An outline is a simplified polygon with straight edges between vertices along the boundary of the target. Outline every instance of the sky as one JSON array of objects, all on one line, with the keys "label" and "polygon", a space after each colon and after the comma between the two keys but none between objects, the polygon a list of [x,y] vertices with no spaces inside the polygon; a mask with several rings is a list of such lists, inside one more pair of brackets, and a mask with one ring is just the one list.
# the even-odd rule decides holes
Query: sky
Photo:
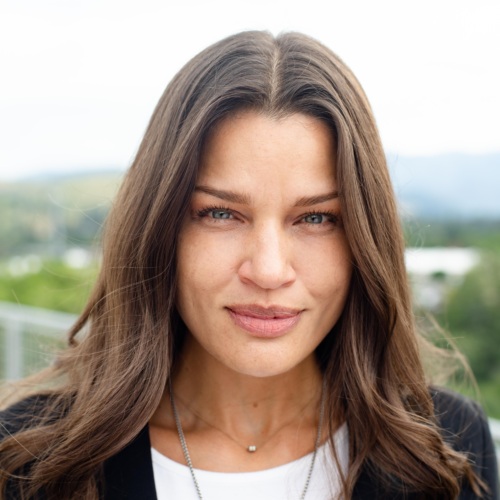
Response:
[{"label": "sky", "polygon": [[0,180],[12,180],[40,174],[106,168],[125,168],[130,165],[154,107],[169,80],[191,57],[211,43],[233,33],[249,29],[266,29],[276,34],[282,31],[301,31],[316,38],[331,48],[351,67],[363,86],[372,105],[386,151],[403,156],[425,156],[451,152],[480,154],[500,151],[500,0],[422,0],[413,2],[401,0],[255,0],[248,2],[233,0],[136,0],[0,0]]}]

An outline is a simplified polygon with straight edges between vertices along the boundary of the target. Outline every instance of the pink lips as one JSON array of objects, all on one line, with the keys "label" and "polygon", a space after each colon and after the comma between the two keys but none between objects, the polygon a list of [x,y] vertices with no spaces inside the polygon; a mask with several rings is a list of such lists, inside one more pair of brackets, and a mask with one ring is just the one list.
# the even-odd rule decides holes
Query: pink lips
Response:
[{"label": "pink lips", "polygon": [[265,338],[275,338],[283,335],[289,331],[299,322],[302,310],[293,309],[277,306],[263,307],[255,305],[235,305],[227,308],[234,322],[240,327],[256,337]]}]

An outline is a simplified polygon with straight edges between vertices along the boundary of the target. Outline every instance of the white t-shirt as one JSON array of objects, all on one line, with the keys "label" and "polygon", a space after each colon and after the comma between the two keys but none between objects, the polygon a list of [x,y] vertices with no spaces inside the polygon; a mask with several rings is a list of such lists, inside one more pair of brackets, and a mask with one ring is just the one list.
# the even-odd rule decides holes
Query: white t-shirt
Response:
[{"label": "white t-shirt", "polygon": [[[312,457],[312,453],[290,463],[262,471],[237,473],[217,472],[195,469],[195,474],[204,500],[292,500],[299,499],[304,488]],[[158,500],[199,500],[189,468],[170,459],[152,448],[152,456],[155,484]],[[313,500],[327,500],[337,497],[340,490],[337,466],[332,456],[329,443],[319,447],[306,498]],[[343,424],[333,438],[342,469],[345,475],[348,465],[348,440],[347,425]]]}]

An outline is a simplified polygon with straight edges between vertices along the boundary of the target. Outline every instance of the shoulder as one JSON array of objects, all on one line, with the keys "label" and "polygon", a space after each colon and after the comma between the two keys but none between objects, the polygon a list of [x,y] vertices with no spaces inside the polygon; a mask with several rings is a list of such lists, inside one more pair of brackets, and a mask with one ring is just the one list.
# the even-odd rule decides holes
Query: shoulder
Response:
[{"label": "shoulder", "polygon": [[[96,474],[102,494],[100,498],[112,500],[128,500],[138,498],[142,500],[156,500],[148,427],[146,426],[126,447],[115,455],[103,462],[102,466]],[[51,423],[63,418],[71,404],[71,397],[67,404],[55,395],[37,395],[23,399],[4,410],[0,411],[0,442],[24,430]],[[19,498],[17,487],[12,483],[7,486],[7,498]],[[0,469],[2,467],[0,454]]]},{"label": "shoulder", "polygon": [[[486,495],[483,499],[494,500],[499,499],[498,484],[498,469],[493,442],[485,413],[477,403],[463,396],[446,389],[433,387],[429,389],[433,400],[437,424],[444,439],[454,450],[466,454],[479,478],[487,484],[490,489],[490,494]],[[388,492],[379,481],[379,476],[369,467],[365,465],[356,483],[352,498],[357,500],[378,498],[407,499],[423,498],[420,493],[408,493],[400,490]],[[469,484],[465,482],[459,495],[459,500],[477,500],[478,498],[471,489]]]},{"label": "shoulder", "polygon": [[8,436],[16,433],[28,427],[35,425],[39,417],[44,411],[49,400],[49,396],[45,395],[35,395],[26,398],[0,411],[0,440]]},{"label": "shoulder", "polygon": [[[431,394],[433,399],[435,415],[445,441],[456,450],[467,454],[473,466],[476,473],[492,490],[492,498],[498,498],[498,468],[495,448],[491,434],[487,417],[479,404],[470,399],[446,389],[432,387]],[[470,498],[466,494],[462,498]]]},{"label": "shoulder", "polygon": [[15,499],[20,498],[20,487],[16,478],[20,472],[25,473],[29,470],[32,462],[26,463],[13,471],[10,467],[11,463],[10,453],[4,454],[5,449],[12,449],[12,443],[18,438],[8,439],[23,431],[36,427],[40,421],[49,400],[48,396],[37,395],[25,398],[14,404],[0,411],[0,467],[2,470],[2,474],[6,474],[8,478],[2,498],[11,499]]},{"label": "shoulder", "polygon": [[481,445],[483,438],[490,437],[487,417],[480,405],[476,402],[462,395],[456,393],[448,389],[431,387],[431,395],[433,400],[435,415],[444,437],[451,444],[460,447],[460,451],[467,451],[468,446],[476,445]]}]

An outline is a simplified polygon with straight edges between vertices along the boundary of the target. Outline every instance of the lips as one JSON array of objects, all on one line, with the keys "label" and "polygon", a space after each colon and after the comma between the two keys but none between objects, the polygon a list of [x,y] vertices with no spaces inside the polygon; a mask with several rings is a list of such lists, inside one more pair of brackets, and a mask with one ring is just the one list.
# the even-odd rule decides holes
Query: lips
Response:
[{"label": "lips", "polygon": [[278,306],[263,307],[256,305],[235,305],[226,308],[235,324],[249,333],[253,336],[261,338],[276,338],[285,334],[293,328],[300,320],[302,310]]}]

